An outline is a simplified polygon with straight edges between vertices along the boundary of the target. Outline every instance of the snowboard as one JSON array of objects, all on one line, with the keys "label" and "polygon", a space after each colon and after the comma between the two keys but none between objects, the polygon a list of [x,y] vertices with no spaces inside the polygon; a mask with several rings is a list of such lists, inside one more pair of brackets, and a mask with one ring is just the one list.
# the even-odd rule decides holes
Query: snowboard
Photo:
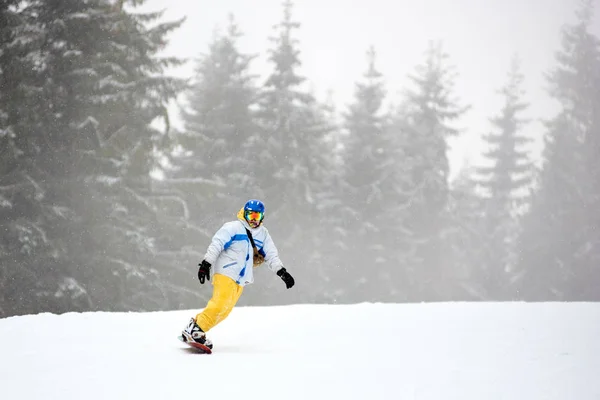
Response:
[{"label": "snowboard", "polygon": [[211,354],[212,350],[208,347],[199,343],[193,342],[188,342],[183,339],[182,335],[179,335],[178,338],[180,341],[186,344],[202,353],[207,354]]}]

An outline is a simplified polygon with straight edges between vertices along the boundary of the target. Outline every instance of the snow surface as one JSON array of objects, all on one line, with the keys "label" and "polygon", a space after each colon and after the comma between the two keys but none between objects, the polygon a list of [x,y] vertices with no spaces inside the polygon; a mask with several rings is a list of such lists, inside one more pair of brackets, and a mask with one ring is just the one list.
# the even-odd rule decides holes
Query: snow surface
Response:
[{"label": "snow surface", "polygon": [[41,314],[0,319],[0,399],[20,399],[215,399],[297,399],[542,400],[600,400],[600,303],[440,303],[435,304],[403,304],[305,305],[270,307],[242,307],[234,309],[229,318],[209,333],[216,347],[212,355],[198,354],[175,338],[196,310],[142,313],[69,313],[61,315]]}]

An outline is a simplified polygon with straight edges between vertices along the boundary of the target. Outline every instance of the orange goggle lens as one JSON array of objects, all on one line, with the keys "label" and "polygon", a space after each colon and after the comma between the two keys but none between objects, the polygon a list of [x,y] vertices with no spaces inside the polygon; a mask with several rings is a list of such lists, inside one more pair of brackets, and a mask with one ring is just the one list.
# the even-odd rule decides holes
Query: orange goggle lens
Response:
[{"label": "orange goggle lens", "polygon": [[261,212],[253,211],[247,211],[246,214],[246,219],[248,220],[255,221],[259,221],[262,219],[263,215]]}]

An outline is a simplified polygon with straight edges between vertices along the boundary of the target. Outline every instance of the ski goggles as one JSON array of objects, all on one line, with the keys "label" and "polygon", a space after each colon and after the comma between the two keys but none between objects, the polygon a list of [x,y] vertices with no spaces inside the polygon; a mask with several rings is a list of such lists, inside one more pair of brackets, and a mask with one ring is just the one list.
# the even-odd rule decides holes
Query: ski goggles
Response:
[{"label": "ski goggles", "polygon": [[246,211],[245,214],[246,219],[250,221],[258,221],[262,220],[263,216],[263,214],[262,212],[254,211]]}]

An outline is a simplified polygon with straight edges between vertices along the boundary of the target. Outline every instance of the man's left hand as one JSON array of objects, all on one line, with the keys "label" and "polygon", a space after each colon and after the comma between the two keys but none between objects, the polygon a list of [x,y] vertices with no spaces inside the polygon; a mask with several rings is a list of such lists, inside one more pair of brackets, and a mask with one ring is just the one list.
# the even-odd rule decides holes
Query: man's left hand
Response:
[{"label": "man's left hand", "polygon": [[277,270],[277,275],[285,282],[287,290],[294,286],[295,282],[293,277],[287,272],[285,268],[281,268],[278,272]]}]

